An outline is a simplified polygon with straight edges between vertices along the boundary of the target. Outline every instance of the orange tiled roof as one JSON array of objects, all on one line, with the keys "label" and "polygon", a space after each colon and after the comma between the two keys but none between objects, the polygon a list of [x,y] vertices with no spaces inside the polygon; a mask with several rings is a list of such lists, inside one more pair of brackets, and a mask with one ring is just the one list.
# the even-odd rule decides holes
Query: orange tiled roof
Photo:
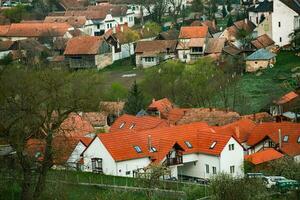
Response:
[{"label": "orange tiled roof", "polygon": [[86,147],[93,141],[93,138],[85,137],[81,137],[80,140]]},{"label": "orange tiled roof", "polygon": [[[168,127],[169,125],[166,120],[158,118],[159,117],[145,116],[136,116],[125,114],[117,118],[117,119],[112,125],[110,129],[110,132],[114,132],[128,130],[135,130],[135,131],[152,129],[155,128]],[[125,124],[121,127],[123,128],[120,128],[122,124]]]},{"label": "orange tiled roof", "polygon": [[[249,146],[253,146],[264,140],[266,138],[270,138],[274,143],[279,144],[279,129],[281,130],[282,146],[283,147],[279,150],[291,156],[299,155],[300,153],[300,142],[299,144],[298,139],[300,136],[300,123],[284,122],[279,123],[273,122],[263,122],[265,123],[258,124],[252,131],[252,132],[249,137],[247,143]],[[284,143],[283,138],[288,135],[288,141]]]},{"label": "orange tiled roof", "polygon": [[227,134],[235,136],[240,143],[246,142],[249,136],[256,125],[252,120],[246,119],[241,119],[239,120],[234,122],[223,126],[218,127],[214,127],[214,129],[222,134]]},{"label": "orange tiled roof", "polygon": [[[146,157],[150,157],[161,160],[165,157],[165,147],[178,143],[184,150],[184,154],[197,153],[203,153],[211,155],[219,155],[231,137],[228,135],[223,135],[216,133],[205,123],[198,123],[200,122],[183,125],[140,131],[129,131],[109,133],[99,134],[98,136],[106,148],[117,162],[118,161],[134,159]],[[156,148],[157,152],[148,152],[149,137],[151,142],[151,146]],[[134,148],[134,146],[139,146],[143,152],[137,153]],[[184,141],[188,141],[192,144],[193,148],[188,148]],[[216,144],[214,148],[209,148],[215,140]]]},{"label": "orange tiled roof", "polygon": [[151,104],[148,106],[148,110],[155,110],[159,111],[162,115],[164,115],[170,111],[173,107],[173,105],[170,101],[169,99],[165,98],[158,100],[153,99]]},{"label": "orange tiled roof", "polygon": [[9,29],[4,36],[11,37],[36,37],[47,36],[47,35],[55,37],[56,36],[63,36],[71,27],[69,24],[65,23],[46,23],[41,22],[37,23],[14,23],[10,25]]},{"label": "orange tiled roof", "polygon": [[263,150],[250,155],[246,155],[244,159],[254,164],[255,165],[261,164],[267,162],[278,159],[283,157],[284,155],[272,148],[268,148],[268,149]]},{"label": "orange tiled roof", "polygon": [[296,98],[299,96],[298,94],[292,91],[288,93],[281,97],[276,103],[279,104],[283,104],[287,103]]},{"label": "orange tiled roof", "polygon": [[78,36],[80,37],[75,37],[70,39],[67,43],[66,49],[65,50],[64,55],[94,55],[98,54],[103,41],[104,40],[100,37],[94,36]]},{"label": "orange tiled roof", "polygon": [[208,27],[206,26],[190,26],[186,27],[181,27],[179,35],[179,38],[183,39],[198,38],[204,38],[208,36]]},{"label": "orange tiled roof", "polygon": [[85,25],[85,24],[87,20],[85,16],[47,16],[44,20],[45,23],[67,23],[76,28],[80,28]]},{"label": "orange tiled roof", "polygon": [[0,25],[0,36],[6,36],[7,33],[10,27],[10,25]]}]

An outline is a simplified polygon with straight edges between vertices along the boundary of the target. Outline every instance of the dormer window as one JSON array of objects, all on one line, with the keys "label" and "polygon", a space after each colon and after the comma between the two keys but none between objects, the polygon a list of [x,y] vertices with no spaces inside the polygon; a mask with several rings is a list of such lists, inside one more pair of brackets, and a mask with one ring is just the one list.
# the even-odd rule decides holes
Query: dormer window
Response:
[{"label": "dormer window", "polygon": [[130,127],[129,129],[133,129],[135,126],[134,122]]},{"label": "dormer window", "polygon": [[126,122],[122,122],[119,127],[121,129],[125,126]]},{"label": "dormer window", "polygon": [[183,142],[185,143],[188,148],[193,148],[192,144],[188,141]]},{"label": "dormer window", "polygon": [[215,140],[211,145],[210,148],[211,149],[213,149],[217,143]]},{"label": "dormer window", "polygon": [[297,140],[298,143],[300,143],[300,135]]},{"label": "dormer window", "polygon": [[140,147],[138,146],[134,146],[134,148],[137,153],[141,153],[142,151]]},{"label": "dormer window", "polygon": [[151,148],[150,146],[150,152],[157,152],[157,149],[156,148],[152,146]]},{"label": "dormer window", "polygon": [[284,142],[288,142],[288,140],[289,136],[287,135],[285,135],[283,139]]}]

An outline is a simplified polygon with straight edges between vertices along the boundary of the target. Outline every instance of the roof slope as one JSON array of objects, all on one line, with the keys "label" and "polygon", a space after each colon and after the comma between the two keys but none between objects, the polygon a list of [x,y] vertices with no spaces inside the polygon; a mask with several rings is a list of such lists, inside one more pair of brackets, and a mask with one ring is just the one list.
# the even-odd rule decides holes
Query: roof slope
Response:
[{"label": "roof slope", "polygon": [[46,16],[45,20],[43,21],[46,23],[67,23],[76,28],[79,28],[85,25],[86,21],[87,20],[85,16]]},{"label": "roof slope", "polygon": [[275,55],[277,54],[272,53],[267,50],[262,48],[263,49],[260,49],[256,51],[247,57],[246,56],[246,60],[269,60],[277,56]]},{"label": "roof slope", "polygon": [[293,10],[297,13],[300,14],[300,1],[298,0],[280,0],[280,1]]},{"label": "roof slope", "polygon": [[222,53],[223,49],[225,45],[226,39],[224,38],[208,38],[208,39],[206,43],[205,53]]},{"label": "roof slope", "polygon": [[160,53],[164,53],[168,51],[169,49],[169,52],[174,52],[176,48],[177,42],[176,40],[154,40],[152,41],[138,41],[137,44],[135,51],[136,53],[153,52]]},{"label": "roof slope", "polygon": [[[165,152],[163,149],[171,144],[178,143],[184,150],[184,154],[195,153],[203,153],[213,155],[220,155],[224,147],[227,143],[231,137],[231,136],[213,133],[206,123],[193,123],[191,124],[161,128],[142,131],[132,131],[118,132],[103,134],[99,134],[98,136],[106,148],[110,153],[115,160],[119,161],[146,157],[150,157],[161,160],[167,155],[161,155],[161,152]],[[149,152],[149,139],[151,142],[151,146],[156,148],[158,152]],[[134,146],[139,146],[143,152],[139,153],[135,152]],[[188,148],[184,141],[188,141],[192,144],[193,148]],[[214,148],[209,148],[215,140],[216,144]]]},{"label": "roof slope", "polygon": [[293,100],[298,97],[299,97],[299,95],[293,91],[290,92],[282,96],[276,103],[279,104],[284,104],[289,102]]},{"label": "roof slope", "polygon": [[208,36],[208,27],[206,26],[190,26],[186,27],[181,27],[179,35],[179,38],[182,39],[199,38],[204,38]]},{"label": "roof slope", "polygon": [[135,131],[151,129],[155,128],[168,127],[169,125],[166,120],[158,118],[159,117],[145,116],[136,116],[125,114],[117,118],[117,119],[112,125],[110,129],[110,132],[122,131],[127,130],[135,130]]},{"label": "roof slope", "polygon": [[103,41],[104,40],[100,37],[96,36],[78,36],[80,37],[75,37],[70,39],[67,43],[66,49],[65,50],[64,55],[94,55],[98,54]]},{"label": "roof slope", "polygon": [[260,36],[251,41],[251,44],[258,49],[263,48],[265,48],[275,44],[275,42],[266,34],[264,34]]},{"label": "roof slope", "polygon": [[254,164],[255,165],[261,164],[267,162],[278,159],[283,157],[284,155],[272,148],[269,148],[252,154],[250,155],[246,155],[244,159]]}]

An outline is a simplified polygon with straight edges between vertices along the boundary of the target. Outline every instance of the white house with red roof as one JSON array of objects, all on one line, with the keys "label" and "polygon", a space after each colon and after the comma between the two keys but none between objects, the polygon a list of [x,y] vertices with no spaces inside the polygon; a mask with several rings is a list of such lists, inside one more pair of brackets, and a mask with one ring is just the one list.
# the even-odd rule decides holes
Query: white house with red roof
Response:
[{"label": "white house with red roof", "polygon": [[243,159],[244,155],[242,146],[235,138],[230,135],[224,135],[217,133],[205,123],[192,123],[190,124],[138,131],[130,130],[118,132],[99,134],[89,145],[82,154],[83,159],[84,171],[99,172],[106,174],[121,176],[128,176],[132,177],[136,172],[147,167],[152,163],[167,165],[171,170],[172,176],[184,175],[202,178],[208,178],[220,172],[229,173],[236,177],[243,175]]}]

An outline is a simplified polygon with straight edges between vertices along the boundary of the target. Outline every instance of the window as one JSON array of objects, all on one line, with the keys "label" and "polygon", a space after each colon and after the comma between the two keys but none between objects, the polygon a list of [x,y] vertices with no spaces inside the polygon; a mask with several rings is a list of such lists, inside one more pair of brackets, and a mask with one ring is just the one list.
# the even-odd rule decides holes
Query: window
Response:
[{"label": "window", "polygon": [[129,129],[133,129],[135,126],[134,122],[130,127]]},{"label": "window", "polygon": [[109,29],[109,24],[107,24],[107,29]]},{"label": "window", "polygon": [[282,37],[281,38],[280,36],[279,41],[282,42]]},{"label": "window", "polygon": [[154,57],[145,57],[145,62],[154,62]]},{"label": "window", "polygon": [[122,122],[119,127],[121,129],[125,126],[126,122]]},{"label": "window", "polygon": [[96,173],[98,173],[103,172],[102,167],[102,158],[93,158],[91,159],[92,165],[92,171]]},{"label": "window", "polygon": [[209,173],[209,165],[208,164],[204,165],[206,166],[206,173]]},{"label": "window", "polygon": [[112,28],[112,23],[111,24],[110,22],[109,27]]},{"label": "window", "polygon": [[134,148],[137,153],[141,153],[142,151],[140,147],[138,146],[134,146]]},{"label": "window", "polygon": [[120,17],[120,22],[123,22],[123,17]]},{"label": "window", "polygon": [[211,145],[210,148],[211,149],[213,149],[217,143],[215,140]]},{"label": "window", "polygon": [[192,50],[192,52],[199,53],[203,52],[203,47],[193,47]]},{"label": "window", "polygon": [[97,29],[100,29],[100,24],[97,24]]},{"label": "window", "polygon": [[126,171],[126,175],[130,175],[131,173],[131,171]]},{"label": "window", "polygon": [[216,174],[216,167],[212,167],[213,174]]},{"label": "window", "polygon": [[134,10],[136,9],[134,5],[132,8],[133,11],[136,11]]},{"label": "window", "polygon": [[234,144],[229,144],[229,151],[230,151],[234,150]]},{"label": "window", "polygon": [[157,152],[157,149],[156,148],[152,146],[151,148],[150,146],[150,152]]},{"label": "window", "polygon": [[259,62],[255,61],[255,65],[256,64]]},{"label": "window", "polygon": [[235,166],[230,166],[230,173],[235,173]]},{"label": "window", "polygon": [[278,22],[278,27],[281,27],[281,22]]},{"label": "window", "polygon": [[191,143],[189,141],[185,141],[185,143],[188,148],[192,148],[193,147]]},{"label": "window", "polygon": [[300,135],[297,140],[298,143],[300,143]]},{"label": "window", "polygon": [[288,140],[289,136],[287,135],[285,135],[283,139],[284,142],[288,142]]}]

